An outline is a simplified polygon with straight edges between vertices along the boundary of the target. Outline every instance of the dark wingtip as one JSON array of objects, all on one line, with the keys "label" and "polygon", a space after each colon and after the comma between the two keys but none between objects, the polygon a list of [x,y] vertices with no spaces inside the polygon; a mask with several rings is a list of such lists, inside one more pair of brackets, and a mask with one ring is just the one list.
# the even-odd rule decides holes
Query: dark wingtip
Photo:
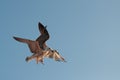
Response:
[{"label": "dark wingtip", "polygon": [[44,25],[42,23],[38,22],[38,26],[41,32],[41,29],[44,29]]},{"label": "dark wingtip", "polygon": [[13,38],[14,39],[16,40],[16,37],[14,35]]},{"label": "dark wingtip", "polygon": [[40,21],[39,23],[38,21],[38,25],[41,25]]},{"label": "dark wingtip", "polygon": [[13,39],[17,40],[17,37],[13,36]]},{"label": "dark wingtip", "polygon": [[28,62],[29,61],[29,57],[26,57],[25,61]]},{"label": "dark wingtip", "polygon": [[38,25],[44,27],[44,25],[42,23],[38,22]]}]

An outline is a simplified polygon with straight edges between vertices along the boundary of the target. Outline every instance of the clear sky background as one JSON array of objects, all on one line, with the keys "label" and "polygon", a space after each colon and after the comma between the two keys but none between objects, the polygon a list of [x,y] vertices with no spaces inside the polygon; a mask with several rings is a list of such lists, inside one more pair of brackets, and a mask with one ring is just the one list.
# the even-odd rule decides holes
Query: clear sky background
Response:
[{"label": "clear sky background", "polygon": [[[0,0],[0,45],[0,80],[120,80],[120,0]],[[48,26],[47,28],[51,36],[47,43],[51,48],[58,50],[61,55],[66,59],[67,63],[60,62],[56,62],[51,59],[45,59],[44,61],[45,65],[40,64],[36,64],[35,60],[33,60],[28,63],[25,60],[26,57],[32,55],[29,50],[26,44],[20,43],[16,41],[12,38],[14,36],[31,39],[31,40],[35,40],[39,35],[38,24],[39,20],[43,24]]]}]

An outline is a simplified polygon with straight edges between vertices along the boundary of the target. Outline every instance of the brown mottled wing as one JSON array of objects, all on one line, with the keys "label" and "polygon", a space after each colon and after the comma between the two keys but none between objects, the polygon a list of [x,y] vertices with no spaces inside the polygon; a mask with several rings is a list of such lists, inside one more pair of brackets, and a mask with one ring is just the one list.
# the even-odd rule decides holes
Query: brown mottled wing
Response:
[{"label": "brown mottled wing", "polygon": [[30,40],[17,37],[13,37],[14,39],[20,42],[21,42],[29,44],[30,42]]},{"label": "brown mottled wing", "polygon": [[14,39],[20,42],[27,43],[29,47],[31,52],[34,53],[36,53],[40,50],[39,45],[37,41],[33,41],[28,39],[19,38],[17,37],[13,37]]},{"label": "brown mottled wing", "polygon": [[41,49],[44,49],[45,43],[49,38],[50,37],[48,32],[46,28],[47,27],[45,27],[39,22],[38,24],[39,30],[41,34],[41,35],[35,40],[39,42],[39,45]]}]

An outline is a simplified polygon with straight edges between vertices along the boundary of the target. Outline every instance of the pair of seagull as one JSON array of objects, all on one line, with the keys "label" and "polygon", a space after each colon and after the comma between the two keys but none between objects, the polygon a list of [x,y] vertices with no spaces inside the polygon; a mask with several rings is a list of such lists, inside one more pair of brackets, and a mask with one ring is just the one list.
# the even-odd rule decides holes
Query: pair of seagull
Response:
[{"label": "pair of seagull", "polygon": [[50,48],[46,45],[46,42],[49,38],[50,37],[48,32],[46,28],[47,27],[43,25],[39,22],[38,24],[39,30],[41,34],[36,40],[31,40],[17,37],[13,37],[14,39],[20,42],[27,43],[28,46],[31,52],[32,53],[34,54],[28,57],[26,57],[26,61],[29,61],[33,59],[36,59],[37,65],[39,61],[40,62],[43,64],[43,59],[46,58],[51,58],[55,60],[56,61],[60,61],[67,62],[65,60],[57,51]]}]

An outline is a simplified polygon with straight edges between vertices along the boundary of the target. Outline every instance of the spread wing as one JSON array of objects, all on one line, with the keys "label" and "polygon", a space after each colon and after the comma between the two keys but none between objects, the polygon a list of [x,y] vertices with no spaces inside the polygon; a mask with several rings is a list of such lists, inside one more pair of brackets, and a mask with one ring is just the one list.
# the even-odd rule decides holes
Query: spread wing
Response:
[{"label": "spread wing", "polygon": [[14,39],[20,42],[21,42],[29,44],[31,41],[32,40],[26,39],[25,39],[17,37],[13,37]]},{"label": "spread wing", "polygon": [[31,52],[34,53],[38,53],[36,52],[40,51],[40,49],[39,45],[37,41],[34,41],[27,39],[17,37],[13,37],[14,39],[20,42],[27,43],[29,47]]},{"label": "spread wing", "polygon": [[44,26],[39,22],[38,24],[39,30],[41,34],[41,35],[35,40],[39,42],[39,45],[41,49],[45,49],[45,45],[47,45],[45,43],[49,38],[50,37],[48,32],[45,26]]}]

